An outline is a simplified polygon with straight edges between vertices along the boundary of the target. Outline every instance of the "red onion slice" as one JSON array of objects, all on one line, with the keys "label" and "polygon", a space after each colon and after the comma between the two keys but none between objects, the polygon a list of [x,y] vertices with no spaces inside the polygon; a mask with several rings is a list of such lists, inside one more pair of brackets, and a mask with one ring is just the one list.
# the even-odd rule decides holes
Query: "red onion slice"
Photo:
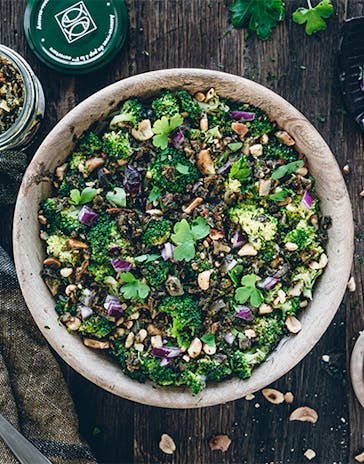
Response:
[{"label": "red onion slice", "polygon": [[246,240],[242,234],[236,231],[231,240],[232,246],[232,248],[239,248],[245,244],[246,242]]},{"label": "red onion slice", "polygon": [[171,358],[178,357],[182,353],[180,348],[179,347],[169,346],[165,346],[163,347],[153,348],[152,352],[150,353],[155,356],[161,358]]},{"label": "red onion slice", "polygon": [[255,119],[255,113],[242,111],[230,111],[229,113],[230,117],[236,120],[252,121]]},{"label": "red onion slice", "polygon": [[230,332],[226,334],[224,338],[226,342],[227,343],[231,346],[233,343],[236,337],[235,335]]},{"label": "red onion slice", "polygon": [[305,191],[301,202],[307,209],[311,209],[314,199],[312,195],[309,191]]},{"label": "red onion slice", "polygon": [[108,316],[114,316],[118,315],[123,312],[123,310],[120,301],[115,296],[111,295],[107,295],[104,303],[104,307],[107,311]]},{"label": "red onion slice", "polygon": [[251,321],[253,320],[253,316],[252,311],[248,306],[242,305],[238,305],[236,308],[235,318],[236,317],[247,321]]},{"label": "red onion slice", "polygon": [[113,267],[116,272],[129,272],[132,268],[132,263],[131,263],[128,261],[123,260],[115,258],[114,258],[110,260]]},{"label": "red onion slice", "polygon": [[174,245],[169,242],[166,242],[162,250],[161,249],[161,253],[162,259],[165,261],[174,259],[173,258],[173,254],[175,247]]},{"label": "red onion slice", "polygon": [[270,276],[269,276],[262,282],[258,282],[257,286],[260,288],[265,288],[263,289],[271,290],[275,285],[279,283],[280,280],[277,278]]},{"label": "red onion slice", "polygon": [[77,308],[80,310],[81,314],[82,321],[83,320],[84,320],[91,316],[93,314],[93,310],[89,307],[85,305],[81,304],[79,304]]},{"label": "red onion slice", "polygon": [[86,206],[83,206],[79,214],[79,222],[83,224],[88,226],[92,226],[95,221],[98,217],[98,214],[96,213]]}]

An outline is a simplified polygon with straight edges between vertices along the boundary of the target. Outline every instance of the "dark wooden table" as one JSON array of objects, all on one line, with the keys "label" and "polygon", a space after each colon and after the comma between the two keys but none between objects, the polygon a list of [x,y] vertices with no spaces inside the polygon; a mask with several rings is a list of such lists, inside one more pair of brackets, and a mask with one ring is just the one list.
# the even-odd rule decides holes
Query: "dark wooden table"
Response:
[{"label": "dark wooden table", "polygon": [[[141,72],[170,67],[191,67],[217,69],[254,79],[276,91],[303,112],[319,130],[333,150],[341,167],[348,163],[351,171],[346,177],[351,196],[356,227],[356,254],[353,266],[358,290],[346,297],[333,323],[312,352],[294,369],[272,386],[282,391],[292,391],[296,397],[293,405],[271,405],[258,392],[252,401],[242,400],[210,408],[193,410],[170,410],[148,407],[118,398],[101,390],[61,363],[74,398],[79,415],[81,432],[89,441],[101,463],[157,463],[168,462],[192,464],[219,463],[277,464],[284,463],[298,464],[308,462],[302,454],[308,448],[314,449],[318,456],[311,462],[325,464],[354,463],[353,456],[364,449],[364,411],[354,397],[348,373],[350,353],[359,331],[364,329],[363,280],[364,241],[362,237],[364,201],[358,194],[364,188],[363,137],[344,110],[338,87],[336,53],[343,19],[364,13],[364,0],[334,0],[336,13],[327,30],[316,37],[307,37],[302,27],[292,23],[290,13],[299,6],[305,4],[305,0],[287,0],[287,20],[274,31],[272,41],[262,42],[230,27],[229,21],[228,0],[129,0],[130,32],[127,44],[115,60],[104,69],[91,75],[76,77],[63,76],[43,66],[33,55],[26,44],[22,23],[26,0],[0,0],[0,42],[13,48],[25,56],[37,73],[43,85],[47,100],[47,112],[40,139],[75,105],[95,91],[119,79]],[[318,411],[319,419],[315,425],[288,421],[290,410],[302,405],[309,405]],[[209,449],[208,442],[211,436],[220,433],[227,434],[233,439],[229,450],[224,454]],[[10,230],[12,211],[1,211],[1,244],[11,251]],[[171,434],[178,448],[172,457],[163,454],[157,446],[162,433]],[[330,355],[330,362],[323,362],[322,355]]]}]

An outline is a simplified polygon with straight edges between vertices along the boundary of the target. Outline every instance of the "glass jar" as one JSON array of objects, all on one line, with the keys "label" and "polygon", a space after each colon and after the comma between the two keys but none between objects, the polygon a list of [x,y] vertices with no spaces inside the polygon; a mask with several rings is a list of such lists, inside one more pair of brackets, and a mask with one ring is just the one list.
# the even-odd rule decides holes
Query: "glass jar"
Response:
[{"label": "glass jar", "polygon": [[12,63],[19,72],[23,80],[24,88],[24,103],[14,124],[6,131],[0,135],[0,150],[6,150],[23,149],[32,141],[39,127],[44,114],[45,106],[45,101],[42,86],[30,66],[23,57],[13,50],[5,46],[0,44],[0,55]]}]

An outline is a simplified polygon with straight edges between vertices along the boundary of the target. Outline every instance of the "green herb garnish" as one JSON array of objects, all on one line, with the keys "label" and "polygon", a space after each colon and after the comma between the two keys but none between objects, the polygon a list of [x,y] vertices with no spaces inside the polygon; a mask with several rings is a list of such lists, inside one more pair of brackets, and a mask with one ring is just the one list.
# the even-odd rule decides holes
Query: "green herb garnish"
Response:
[{"label": "green herb garnish", "polygon": [[131,272],[126,272],[121,274],[120,278],[124,284],[121,287],[121,291],[125,299],[139,299],[144,300],[148,295],[150,291],[150,287],[146,284],[137,279]]},{"label": "green herb garnish", "polygon": [[258,307],[264,300],[263,296],[260,290],[256,288],[257,275],[253,274],[244,275],[241,281],[242,286],[236,289],[235,294],[235,300],[240,304],[244,304],[249,300],[250,304],[254,307]]},{"label": "green herb garnish", "polygon": [[158,148],[165,149],[168,145],[168,135],[179,126],[183,123],[183,118],[180,114],[176,114],[169,118],[163,115],[161,119],[155,121],[153,128],[153,133],[155,134],[153,137],[153,145]]},{"label": "green herb garnish", "polygon": [[282,178],[286,176],[287,175],[294,173],[299,168],[304,166],[304,162],[303,160],[299,160],[281,166],[274,170],[271,176],[273,179],[277,180]]},{"label": "green herb garnish", "polygon": [[95,197],[97,193],[96,189],[89,187],[84,188],[81,193],[78,189],[74,189],[70,191],[70,203],[74,205],[82,205],[91,202]]},{"label": "green herb garnish", "polygon": [[331,17],[334,11],[334,8],[330,0],[323,0],[314,7],[312,5],[311,0],[307,0],[307,4],[308,8],[303,7],[299,8],[293,13],[292,17],[294,22],[298,24],[302,24],[306,23],[305,32],[309,35],[326,29],[327,25],[325,20]]},{"label": "green herb garnish", "polygon": [[126,193],[124,189],[119,187],[115,187],[113,191],[107,193],[106,198],[113,206],[120,207],[126,207]]},{"label": "green herb garnish", "polygon": [[177,245],[174,251],[174,259],[180,261],[184,260],[189,262],[195,255],[195,245],[196,241],[204,238],[210,233],[210,227],[203,217],[199,217],[191,222],[191,226],[186,219],[184,219],[174,225],[174,232],[171,236],[172,241]]}]

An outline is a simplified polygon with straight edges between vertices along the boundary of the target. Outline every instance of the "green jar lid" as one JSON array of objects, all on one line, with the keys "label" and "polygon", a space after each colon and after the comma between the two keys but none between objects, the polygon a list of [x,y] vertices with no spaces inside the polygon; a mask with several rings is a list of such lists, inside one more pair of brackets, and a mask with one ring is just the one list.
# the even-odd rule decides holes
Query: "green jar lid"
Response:
[{"label": "green jar lid", "polygon": [[58,71],[69,74],[89,73],[107,64],[118,52],[125,42],[128,26],[128,18],[125,0],[29,0],[25,12],[24,21],[25,35],[32,50],[38,58],[50,67]]}]

